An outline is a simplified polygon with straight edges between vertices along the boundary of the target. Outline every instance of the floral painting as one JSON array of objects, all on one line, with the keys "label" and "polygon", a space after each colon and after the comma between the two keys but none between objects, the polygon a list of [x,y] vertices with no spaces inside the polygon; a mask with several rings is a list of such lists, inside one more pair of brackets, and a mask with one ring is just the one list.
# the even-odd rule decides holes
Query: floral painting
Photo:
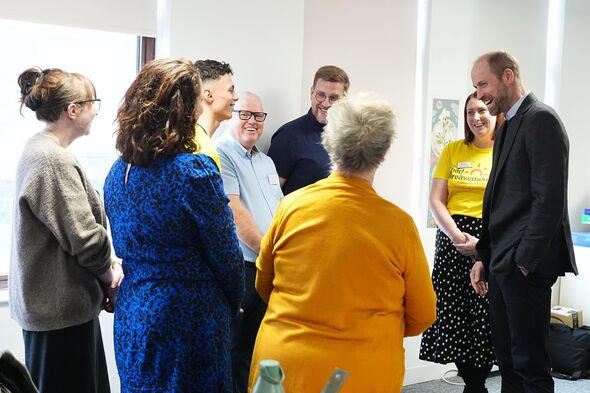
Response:
[{"label": "floral painting", "polygon": [[[432,120],[431,143],[430,165],[429,176],[429,182],[431,182],[432,176],[441,153],[444,148],[448,143],[457,139],[458,135],[458,123],[459,101],[457,100],[434,98],[433,101]],[[435,228],[436,224],[431,212],[428,207],[427,222],[427,228]]]}]

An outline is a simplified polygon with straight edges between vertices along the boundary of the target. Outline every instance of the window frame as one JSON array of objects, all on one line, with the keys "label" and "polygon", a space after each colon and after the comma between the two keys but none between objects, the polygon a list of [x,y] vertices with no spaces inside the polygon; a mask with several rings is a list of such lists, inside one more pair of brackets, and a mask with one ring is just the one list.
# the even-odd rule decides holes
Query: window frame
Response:
[{"label": "window frame", "polygon": [[[136,60],[137,68],[136,70],[138,74],[140,70],[147,62],[155,59],[155,45],[156,39],[153,37],[141,36],[137,36],[137,62]],[[8,276],[9,272],[6,272],[6,274],[0,274],[0,291],[7,291],[8,287]]]}]

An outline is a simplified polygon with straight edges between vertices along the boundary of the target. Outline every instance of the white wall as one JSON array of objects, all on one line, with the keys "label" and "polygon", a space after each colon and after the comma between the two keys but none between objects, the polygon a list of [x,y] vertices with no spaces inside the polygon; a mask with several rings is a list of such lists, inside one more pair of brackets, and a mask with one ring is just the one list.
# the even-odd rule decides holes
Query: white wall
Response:
[{"label": "white wall", "polygon": [[234,72],[234,81],[238,91],[249,90],[258,94],[262,99],[265,111],[269,114],[265,124],[265,131],[259,143],[260,150],[267,151],[271,135],[288,119],[293,118],[299,113],[303,35],[303,2],[296,0],[278,1],[254,0],[247,2],[238,2],[227,0],[220,0],[213,2],[198,2],[187,0],[175,0],[169,2],[170,32],[169,36],[171,57],[183,56],[193,60],[205,59],[209,58],[229,62]]},{"label": "white wall", "polygon": [[[586,0],[567,0],[566,4],[562,71],[561,84],[561,99],[559,112],[567,130],[570,142],[569,200],[570,221],[573,231],[590,231],[590,225],[581,223],[581,215],[584,208],[590,208],[590,176],[588,172],[590,161],[589,155],[590,135],[588,124],[588,111],[590,107],[590,96],[586,93],[590,83],[590,42],[587,37],[590,37],[590,3]],[[590,313],[587,320],[590,321]]]},{"label": "white wall", "polygon": [[570,273],[561,279],[561,286],[559,304],[566,307],[581,309],[583,312],[583,325],[590,325],[590,291],[588,288],[588,282],[590,282],[590,248],[587,247],[575,246],[574,250],[579,270],[579,275],[575,276]]},{"label": "white wall", "polygon": [[544,97],[547,13],[548,0],[521,0],[517,2],[505,0],[491,2],[484,0],[432,0],[429,73],[427,98],[425,105],[430,120],[433,98],[447,98],[460,100],[459,131],[463,135],[463,117],[462,113],[464,102],[468,94],[474,91],[470,77],[470,73],[473,62],[479,55],[492,50],[506,50],[516,57],[520,64],[525,86],[529,90],[534,92],[540,100]]},{"label": "white wall", "polygon": [[[505,50],[515,56],[521,66],[521,73],[526,89],[534,92],[537,97],[542,100],[544,96],[546,44],[548,6],[549,0],[497,0],[492,2],[487,0],[479,0],[473,1],[465,0],[465,3],[473,2],[473,13],[467,16],[471,22],[471,27],[467,33],[471,36],[471,44],[469,48],[469,52],[473,58],[487,51],[499,49]],[[455,21],[459,18],[449,20]]]},{"label": "white wall", "polygon": [[156,0],[103,0],[99,1],[89,0],[78,0],[74,1],[62,0],[43,1],[39,0],[21,0],[15,1],[8,0],[0,2],[0,18],[48,24],[60,25],[135,34],[146,36],[156,36]]},{"label": "white wall", "polygon": [[412,172],[413,122],[413,111],[415,74],[417,5],[415,1],[384,1],[372,2],[370,7],[361,2],[349,0],[344,1],[332,0],[317,1],[307,0],[305,4],[303,65],[301,91],[302,95],[301,112],[307,111],[310,105],[309,94],[315,71],[322,65],[333,64],[341,67],[348,73],[351,83],[350,91],[377,91],[391,102],[397,115],[398,135],[386,160],[376,177],[375,186],[379,193],[406,210],[410,209],[412,196],[408,194],[409,180]]}]

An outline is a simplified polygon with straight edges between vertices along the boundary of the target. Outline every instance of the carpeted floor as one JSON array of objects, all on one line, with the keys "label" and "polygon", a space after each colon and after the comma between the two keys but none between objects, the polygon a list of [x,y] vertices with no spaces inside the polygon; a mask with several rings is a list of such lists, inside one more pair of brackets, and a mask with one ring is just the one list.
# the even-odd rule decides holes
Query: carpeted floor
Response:
[{"label": "carpeted floor", "polygon": [[[436,380],[418,384],[406,386],[402,389],[402,393],[461,393],[463,390],[463,386],[452,385],[442,380]],[[590,380],[585,380],[571,381],[555,379],[555,393],[590,393]],[[500,376],[495,376],[488,379],[486,385],[488,389],[489,393],[500,393],[500,385],[501,381]],[[448,379],[451,381],[457,383],[462,383],[461,377],[454,377]]]}]

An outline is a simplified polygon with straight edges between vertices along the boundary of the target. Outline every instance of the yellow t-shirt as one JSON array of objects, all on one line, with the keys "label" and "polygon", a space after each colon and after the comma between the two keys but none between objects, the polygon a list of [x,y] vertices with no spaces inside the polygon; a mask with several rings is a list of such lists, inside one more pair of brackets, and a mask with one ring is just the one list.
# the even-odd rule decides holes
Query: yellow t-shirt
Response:
[{"label": "yellow t-shirt", "polygon": [[437,178],[447,180],[448,194],[447,207],[451,215],[457,214],[480,218],[482,217],[483,196],[492,165],[492,148],[480,148],[472,144],[466,145],[462,139],[450,143],[445,147],[440,157],[434,173],[433,178]]},{"label": "yellow t-shirt", "polygon": [[217,147],[215,141],[212,140],[207,133],[202,127],[197,124],[196,127],[195,137],[194,139],[198,146],[198,150],[194,154],[203,154],[208,156],[212,158],[215,162],[220,172],[221,172],[221,162],[220,157],[217,151]]}]

